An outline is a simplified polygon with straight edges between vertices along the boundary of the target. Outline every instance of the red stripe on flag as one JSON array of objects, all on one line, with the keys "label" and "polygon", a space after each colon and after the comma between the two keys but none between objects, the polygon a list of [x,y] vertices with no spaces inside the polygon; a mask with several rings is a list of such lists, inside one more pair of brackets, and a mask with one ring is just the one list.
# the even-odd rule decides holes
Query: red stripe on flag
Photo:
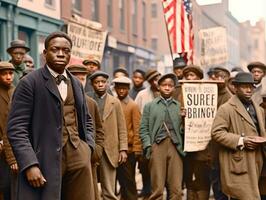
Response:
[{"label": "red stripe on flag", "polygon": [[[183,2],[179,5],[181,5],[180,12],[181,10],[181,22],[180,26],[181,34],[181,48],[183,53],[185,50],[185,34],[184,30],[185,26],[184,28],[185,23],[184,20],[185,15],[184,11],[185,12],[183,4]],[[180,0],[182,1],[184,0]]]}]

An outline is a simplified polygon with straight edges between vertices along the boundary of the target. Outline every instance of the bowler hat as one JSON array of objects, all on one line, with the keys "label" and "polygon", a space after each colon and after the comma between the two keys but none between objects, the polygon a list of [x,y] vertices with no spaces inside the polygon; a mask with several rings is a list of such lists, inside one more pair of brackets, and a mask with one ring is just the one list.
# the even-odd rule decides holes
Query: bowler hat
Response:
[{"label": "bowler hat", "polygon": [[26,52],[30,51],[30,48],[26,46],[25,41],[21,40],[13,40],[12,42],[11,40],[10,47],[8,47],[6,51],[9,53],[15,48],[23,48],[27,51]]},{"label": "bowler hat", "polygon": [[102,71],[97,71],[95,72],[89,76],[89,78],[91,81],[96,78],[96,77],[101,76],[105,77],[107,80],[109,77],[110,76],[106,73]]},{"label": "bowler hat", "polygon": [[183,74],[185,77],[188,72],[193,72],[201,79],[202,79],[204,75],[203,76],[203,71],[199,66],[193,65],[189,65],[185,67],[183,71]]},{"label": "bowler hat", "polygon": [[0,61],[0,70],[15,70],[15,69],[12,63],[5,61]]},{"label": "bowler hat", "polygon": [[158,81],[159,86],[160,85],[162,81],[163,81],[168,78],[172,79],[174,81],[174,85],[176,85],[177,79],[176,75],[172,73],[166,73],[168,74],[164,74],[163,77],[162,75]]},{"label": "bowler hat", "polygon": [[82,73],[87,74],[88,73],[87,68],[83,65],[78,64],[74,64],[74,65],[67,66],[69,67],[67,69],[70,71],[68,72],[75,73]]},{"label": "bowler hat", "polygon": [[239,72],[235,77],[233,81],[231,82],[234,84],[254,84],[256,83],[253,78],[252,74],[245,72]]},{"label": "bowler hat", "polygon": [[122,77],[115,78],[112,82],[112,83],[119,84],[126,84],[130,85],[131,83],[131,79],[127,78],[129,77],[122,76]]},{"label": "bowler hat", "polygon": [[113,71],[113,75],[114,75],[118,72],[122,72],[124,74],[126,74],[124,75],[128,77],[129,75],[126,69],[121,67],[120,67],[118,68]]},{"label": "bowler hat", "polygon": [[149,81],[150,81],[154,78],[160,75],[161,75],[157,70],[153,69],[148,69],[150,70],[147,70],[145,77],[146,80]]},{"label": "bowler hat", "polygon": [[257,62],[253,62],[249,63],[247,67],[250,72],[253,68],[259,68],[263,70],[264,71],[266,71],[266,65],[261,62],[255,61]]},{"label": "bowler hat", "polygon": [[178,57],[174,59],[173,64],[173,68],[185,68],[183,67],[187,66],[187,64],[184,59],[183,57]]}]

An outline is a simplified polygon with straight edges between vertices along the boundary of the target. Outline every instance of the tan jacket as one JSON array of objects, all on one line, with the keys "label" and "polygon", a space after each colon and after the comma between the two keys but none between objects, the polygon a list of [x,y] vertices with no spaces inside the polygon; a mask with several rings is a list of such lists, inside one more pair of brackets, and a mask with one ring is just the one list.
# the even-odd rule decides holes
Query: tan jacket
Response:
[{"label": "tan jacket", "polygon": [[121,101],[120,100],[125,117],[127,130],[128,140],[128,153],[136,152],[140,153],[142,152],[142,148],[139,134],[140,122],[141,116],[140,111],[138,105],[129,97],[127,97]]},{"label": "tan jacket", "polygon": [[[233,96],[229,101],[220,107],[214,120],[212,128],[212,139],[221,144],[219,151],[220,172],[222,189],[224,193],[232,197],[243,200],[253,200],[260,199],[258,184],[258,182],[262,168],[263,162],[263,148],[261,147],[254,151],[249,151],[245,149],[241,150],[237,148],[240,137],[242,133],[246,136],[259,136],[256,127],[246,109],[237,96]],[[256,111],[260,129],[260,135],[265,138],[265,129],[264,112],[255,102],[254,105]]]},{"label": "tan jacket", "polygon": [[9,165],[15,164],[16,162],[16,160],[9,142],[7,136],[6,128],[7,124],[7,120],[9,109],[11,98],[14,91],[14,87],[13,86],[9,89],[8,90],[5,88],[1,86],[0,87],[0,137],[2,138],[4,145],[4,151],[6,160]]},{"label": "tan jacket", "polygon": [[119,153],[120,151],[124,150],[128,151],[128,142],[127,137],[126,124],[124,114],[119,100],[116,98],[108,94],[106,94],[106,100],[103,113],[103,117],[102,122],[105,135],[104,144],[104,150],[109,160],[113,167],[118,167]]}]

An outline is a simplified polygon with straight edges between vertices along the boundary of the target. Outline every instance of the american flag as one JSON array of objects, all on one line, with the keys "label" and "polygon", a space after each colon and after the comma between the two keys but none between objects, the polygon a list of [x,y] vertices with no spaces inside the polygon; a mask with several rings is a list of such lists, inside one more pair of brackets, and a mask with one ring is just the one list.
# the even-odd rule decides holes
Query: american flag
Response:
[{"label": "american flag", "polygon": [[178,54],[182,56],[185,56],[187,60],[193,63],[193,48],[194,36],[193,32],[192,13],[192,5],[191,0],[162,0],[164,15],[168,31],[168,35],[172,54]]}]

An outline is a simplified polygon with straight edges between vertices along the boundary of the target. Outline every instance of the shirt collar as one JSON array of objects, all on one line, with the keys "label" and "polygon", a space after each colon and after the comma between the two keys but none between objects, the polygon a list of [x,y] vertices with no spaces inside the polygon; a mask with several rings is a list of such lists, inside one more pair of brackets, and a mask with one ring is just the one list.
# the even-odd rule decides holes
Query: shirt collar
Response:
[{"label": "shirt collar", "polygon": [[[47,65],[47,67],[52,76],[55,78],[60,74],[56,72]],[[64,76],[68,79],[68,78],[65,68],[62,74]]]},{"label": "shirt collar", "polygon": [[122,100],[123,103],[128,104],[128,103],[130,99],[130,97],[128,96],[126,97]]}]

